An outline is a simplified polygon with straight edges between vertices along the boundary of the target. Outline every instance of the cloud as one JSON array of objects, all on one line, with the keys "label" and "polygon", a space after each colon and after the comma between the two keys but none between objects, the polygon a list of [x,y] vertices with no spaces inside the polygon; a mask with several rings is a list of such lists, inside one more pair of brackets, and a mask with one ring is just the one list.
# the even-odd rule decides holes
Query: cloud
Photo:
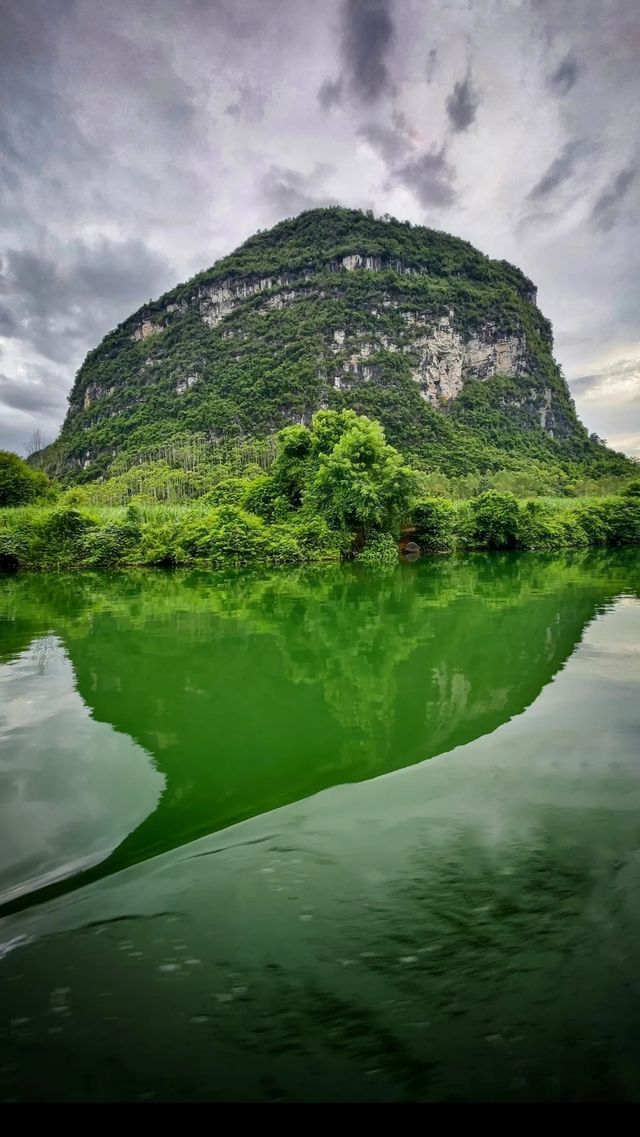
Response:
[{"label": "cloud", "polygon": [[224,113],[231,118],[254,124],[262,120],[265,112],[264,95],[257,89],[249,84],[241,83],[236,98],[227,105]]},{"label": "cloud", "polygon": [[16,322],[14,316],[10,310],[0,304],[0,337],[11,337],[15,335],[16,327]]},{"label": "cloud", "polygon": [[606,437],[610,446],[640,459],[640,345],[636,344],[630,347],[634,354],[621,356],[609,363],[597,364],[592,372],[570,380],[570,386],[578,410],[589,424],[595,426],[599,435]]},{"label": "cloud", "polygon": [[610,406],[615,405],[619,406],[640,401],[640,357],[619,359],[603,367],[597,372],[576,378],[571,383],[571,388],[575,395],[589,402],[603,402]]},{"label": "cloud", "polygon": [[[599,370],[588,362],[604,347],[629,360],[635,353],[620,347],[636,341],[640,244],[635,202],[640,141],[639,4],[634,0],[581,0],[579,21],[569,5],[552,0],[483,4],[460,0],[401,3],[387,0],[159,0],[102,0],[98,5],[69,0],[0,0],[0,370],[11,383],[25,386],[30,404],[43,391],[43,409],[60,396],[59,410],[36,411],[0,404],[0,445],[32,432],[34,423],[50,435],[85,352],[142,302],[209,265],[261,228],[295,212],[334,200],[446,228],[496,257],[516,262],[538,284],[541,308],[553,320],[559,357],[570,375],[590,376]],[[588,428],[609,436],[640,431],[638,403],[624,404],[629,423],[609,423],[606,400],[583,399]],[[18,388],[4,385],[8,401],[19,402]],[[469,59],[473,61],[472,81],[464,78]]]},{"label": "cloud", "polygon": [[61,362],[68,358],[70,347],[78,342],[91,346],[91,341],[171,282],[171,273],[166,262],[136,237],[114,242],[104,238],[92,244],[77,240],[62,247],[41,251],[26,249],[9,249],[3,258],[0,273],[0,290],[9,319],[5,321],[4,335],[24,342],[48,359]]},{"label": "cloud", "polygon": [[383,159],[389,168],[393,168],[407,154],[407,140],[404,132],[397,123],[393,125],[372,122],[364,124],[358,128],[358,136],[368,143]]},{"label": "cloud", "polygon": [[327,165],[318,166],[311,174],[305,175],[292,169],[272,165],[263,177],[261,183],[263,194],[268,204],[278,217],[291,217],[302,211],[322,205],[336,204],[335,198],[318,191],[322,181],[332,169]]},{"label": "cloud", "polygon": [[0,373],[0,404],[15,410],[27,412],[35,411],[41,414],[46,414],[51,411],[58,412],[65,404],[65,392],[46,382],[41,379],[17,380]]},{"label": "cloud", "polygon": [[425,68],[426,80],[429,85],[432,82],[437,61],[438,52],[436,47],[432,47],[429,51],[427,58],[426,69]]},{"label": "cloud", "polygon": [[615,178],[610,189],[604,191],[597,199],[594,205],[591,216],[597,229],[603,232],[609,232],[614,226],[618,218],[619,211],[618,207],[622,202],[637,179],[638,170],[636,165],[629,165],[620,171]]},{"label": "cloud", "polygon": [[444,146],[437,150],[431,150],[407,161],[395,170],[394,177],[414,192],[419,201],[425,208],[450,206],[454,201],[456,196],[453,183],[453,170],[446,158]]},{"label": "cloud", "polygon": [[323,81],[318,91],[318,101],[321,107],[325,110],[330,110],[335,106],[340,104],[342,100],[343,90],[343,82],[341,78],[334,80],[328,78]]},{"label": "cloud", "polygon": [[536,203],[546,198],[573,176],[580,158],[586,153],[587,149],[584,140],[578,139],[566,143],[558,156],[553,160],[544,173],[528,194],[528,200]]},{"label": "cloud", "polygon": [[580,73],[581,69],[573,55],[568,54],[561,62],[549,78],[549,85],[558,95],[565,95],[572,89],[575,84]]},{"label": "cloud", "polygon": [[451,129],[455,132],[464,132],[471,126],[475,119],[479,103],[479,98],[472,84],[470,73],[468,73],[462,81],[456,82],[452,92],[446,100],[446,109]]},{"label": "cloud", "polygon": [[365,103],[373,103],[386,94],[392,93],[393,87],[389,71],[389,58],[396,36],[391,0],[343,0],[342,27],[342,56],[349,87],[354,94]]}]

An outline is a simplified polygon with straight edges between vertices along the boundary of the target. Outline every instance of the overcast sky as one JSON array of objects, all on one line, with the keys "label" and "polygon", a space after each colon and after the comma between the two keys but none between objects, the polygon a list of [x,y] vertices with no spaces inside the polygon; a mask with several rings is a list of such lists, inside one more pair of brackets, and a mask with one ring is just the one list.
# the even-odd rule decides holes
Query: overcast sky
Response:
[{"label": "overcast sky", "polygon": [[35,428],[53,439],[66,411],[66,398],[86,351],[137,306],[212,263],[255,231],[317,204],[337,203],[385,212],[464,236],[488,254],[517,263],[539,285],[539,305],[554,324],[556,350],[585,423],[618,448],[640,456],[639,203],[640,199],[640,0],[0,0],[0,446],[23,450]]}]

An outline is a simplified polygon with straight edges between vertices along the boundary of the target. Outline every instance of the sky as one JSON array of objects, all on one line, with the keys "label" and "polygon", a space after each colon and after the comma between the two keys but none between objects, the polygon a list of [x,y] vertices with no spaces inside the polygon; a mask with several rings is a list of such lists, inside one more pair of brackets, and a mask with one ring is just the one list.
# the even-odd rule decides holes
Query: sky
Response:
[{"label": "sky", "polygon": [[538,304],[554,325],[555,349],[585,424],[619,449],[640,458],[640,1],[626,0],[0,0],[0,446],[25,453],[36,431],[47,442],[57,435],[77,368],[106,332],[145,302],[216,261],[257,230],[316,205],[338,204],[386,213],[463,236],[489,255],[516,263],[538,286]]}]

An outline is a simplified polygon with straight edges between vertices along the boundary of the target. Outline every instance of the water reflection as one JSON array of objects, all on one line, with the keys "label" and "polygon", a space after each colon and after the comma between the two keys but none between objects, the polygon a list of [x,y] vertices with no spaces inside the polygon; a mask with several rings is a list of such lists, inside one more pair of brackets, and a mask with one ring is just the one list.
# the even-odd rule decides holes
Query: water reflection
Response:
[{"label": "water reflection", "polygon": [[12,1067],[3,1069],[5,1096],[42,1099],[213,1100],[636,1100],[640,999],[637,982],[637,945],[640,934],[640,864],[638,857],[640,687],[640,603],[629,598],[604,611],[564,669],[525,713],[439,759],[357,785],[344,785],[249,821],[94,884],[80,893],[8,918],[1,924],[1,939],[16,946],[0,965],[6,1015],[0,1043]]},{"label": "water reflection", "polygon": [[[161,798],[93,873],[110,872],[200,836],[337,784],[370,778],[442,753],[491,731],[529,706],[571,654],[592,616],[615,595],[638,586],[637,557],[623,553],[552,558],[498,555],[435,559],[385,574],[350,569],[249,574],[141,573],[17,577],[3,586],[5,658],[13,659],[36,637],[51,629],[61,639],[73,669],[77,691],[91,712],[91,729],[107,723],[152,758],[165,786]],[[4,742],[18,763],[24,739],[9,730]],[[59,726],[53,716],[47,730],[54,743]],[[119,804],[113,825],[125,833]],[[38,677],[32,677],[32,692],[43,690]],[[121,784],[134,777],[132,764]]]},{"label": "water reflection", "polygon": [[72,667],[59,640],[51,635],[36,639],[9,664],[0,665],[0,685],[4,693],[0,721],[0,901],[4,902],[56,880],[69,877],[105,859],[156,807],[165,782],[145,753],[130,739],[117,734],[110,726],[90,720],[88,709],[75,689]]}]

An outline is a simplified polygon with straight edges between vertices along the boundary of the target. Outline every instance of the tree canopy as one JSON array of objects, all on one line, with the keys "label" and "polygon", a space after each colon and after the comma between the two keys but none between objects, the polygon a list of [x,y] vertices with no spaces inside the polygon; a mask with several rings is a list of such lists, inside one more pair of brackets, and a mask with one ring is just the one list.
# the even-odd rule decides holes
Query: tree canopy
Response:
[{"label": "tree canopy", "polygon": [[26,504],[46,495],[49,485],[49,479],[42,471],[32,468],[21,458],[17,454],[7,451],[0,451],[0,506],[13,506]]}]

